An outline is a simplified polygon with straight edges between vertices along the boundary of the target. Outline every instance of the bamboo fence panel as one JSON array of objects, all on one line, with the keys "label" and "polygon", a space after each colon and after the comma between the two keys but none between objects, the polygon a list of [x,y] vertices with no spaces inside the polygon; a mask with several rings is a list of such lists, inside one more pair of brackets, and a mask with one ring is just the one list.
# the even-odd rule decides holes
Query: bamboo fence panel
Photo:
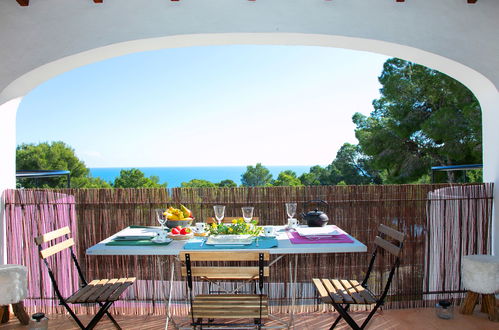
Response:
[{"label": "bamboo fence panel", "polygon": [[[316,205],[328,214],[331,223],[339,226],[367,245],[370,252],[380,222],[407,234],[401,265],[387,299],[386,308],[401,308],[430,306],[435,300],[444,296],[459,299],[461,288],[459,271],[461,255],[490,252],[490,235],[493,183],[469,185],[398,185],[223,188],[121,189],[8,190],[5,194],[7,226],[8,262],[27,265],[30,270],[28,307],[32,310],[51,312],[59,311],[46,271],[40,262],[32,239],[39,234],[66,225],[71,226],[76,242],[76,251],[88,279],[122,276],[136,276],[139,280],[124,296],[124,300],[116,303],[117,311],[127,314],[165,314],[166,282],[174,259],[170,257],[138,256],[85,256],[86,249],[129,225],[156,225],[154,209],[182,203],[192,210],[198,221],[213,216],[212,205],[226,204],[226,216],[241,216],[241,206],[250,205],[255,206],[255,216],[259,217],[262,225],[277,225],[286,223],[285,202],[298,202],[298,213],[307,211],[317,206],[306,202],[313,200],[325,200],[329,206]],[[310,282],[312,277],[363,278],[371,253],[342,253],[344,254],[298,255],[298,279],[297,294],[298,312],[306,312],[328,309],[317,298],[315,290]],[[289,263],[294,261],[294,256],[286,256],[272,267],[268,288],[272,312],[287,312],[290,293]],[[175,314],[187,314],[185,283],[180,280],[180,273],[176,271],[176,281],[172,292]],[[387,274],[390,256],[382,254],[378,260],[370,288],[379,293]],[[54,262],[60,267],[66,291],[74,290],[78,284],[74,271],[70,270],[69,258],[62,256]],[[77,307],[79,313],[94,312],[93,307]],[[197,290],[206,290],[206,284],[202,284]],[[239,283],[228,283],[227,287],[234,287]]]}]

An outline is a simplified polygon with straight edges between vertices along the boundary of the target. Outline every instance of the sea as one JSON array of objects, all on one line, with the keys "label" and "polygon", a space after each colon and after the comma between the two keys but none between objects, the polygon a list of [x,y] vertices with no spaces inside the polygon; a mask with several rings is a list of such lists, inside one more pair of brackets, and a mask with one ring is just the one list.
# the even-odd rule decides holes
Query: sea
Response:
[{"label": "sea", "polygon": [[[135,167],[143,172],[146,177],[154,176],[158,176],[160,183],[167,183],[168,188],[180,187],[182,182],[187,182],[193,179],[202,179],[217,183],[223,180],[228,179],[232,180],[239,185],[241,184],[241,176],[246,170],[247,166],[214,166],[212,167]],[[119,176],[121,169],[129,170],[133,167],[110,167],[108,168],[90,168],[91,176],[98,177],[107,182],[113,182],[115,178]],[[265,166],[271,173],[275,180],[279,173],[286,170],[292,170],[299,176],[304,173],[308,172],[312,165],[303,165],[299,166]]]}]

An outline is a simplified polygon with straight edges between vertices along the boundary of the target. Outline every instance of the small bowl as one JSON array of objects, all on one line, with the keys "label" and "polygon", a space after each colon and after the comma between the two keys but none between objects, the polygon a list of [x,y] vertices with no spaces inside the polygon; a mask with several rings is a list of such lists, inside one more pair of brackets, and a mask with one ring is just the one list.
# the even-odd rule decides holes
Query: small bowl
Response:
[{"label": "small bowl", "polygon": [[177,227],[177,226],[186,227],[190,226],[192,222],[195,219],[190,219],[192,220],[167,220],[166,222],[166,226],[171,229]]}]

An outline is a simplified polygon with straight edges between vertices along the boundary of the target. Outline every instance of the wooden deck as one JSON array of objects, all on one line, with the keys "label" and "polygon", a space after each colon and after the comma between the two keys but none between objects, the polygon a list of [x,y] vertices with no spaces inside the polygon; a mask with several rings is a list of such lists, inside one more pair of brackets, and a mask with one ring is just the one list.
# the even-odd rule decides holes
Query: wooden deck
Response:
[{"label": "wooden deck", "polygon": [[[443,330],[447,329],[452,330],[464,329],[469,330],[494,330],[499,329],[499,323],[489,321],[485,314],[477,312],[473,315],[469,316],[460,314],[455,311],[455,318],[451,320],[444,320],[436,318],[434,309],[430,308],[420,309],[388,310],[375,315],[367,329],[386,330],[386,329],[409,330]],[[164,329],[165,316],[160,316],[152,315],[150,316],[116,316],[117,321],[119,322],[123,329],[139,329],[143,330]],[[300,330],[317,330],[328,329],[332,321],[337,314],[335,313],[310,313],[296,315],[295,329]],[[49,329],[60,330],[75,329],[79,329],[73,321],[68,316],[60,315],[49,315],[50,321]],[[21,326],[16,318],[12,318],[8,323],[0,325],[0,329],[4,330],[11,329],[27,329],[27,326]],[[96,328],[100,330],[109,329],[116,329],[112,324],[105,316]],[[366,314],[365,312],[354,313],[354,319],[359,320],[364,318]],[[343,320],[336,329],[350,329]],[[178,321],[184,326],[188,325],[189,320],[181,317]],[[92,316],[82,316],[81,318],[84,323],[88,322]],[[267,325],[275,325],[275,322],[268,322]],[[170,325],[169,329],[174,329]]]}]

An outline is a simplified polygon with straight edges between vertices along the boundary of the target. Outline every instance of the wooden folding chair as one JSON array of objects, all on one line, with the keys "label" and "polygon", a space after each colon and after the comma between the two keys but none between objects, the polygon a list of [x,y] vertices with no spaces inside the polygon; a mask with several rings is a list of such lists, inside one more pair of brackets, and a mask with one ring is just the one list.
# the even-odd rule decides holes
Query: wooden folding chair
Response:
[{"label": "wooden folding chair", "polygon": [[[382,224],[378,227],[379,233],[374,242],[375,246],[365,277],[361,283],[356,280],[334,279],[322,279],[314,278],[312,280],[323,302],[332,304],[340,314],[329,329],[333,329],[343,317],[352,329],[364,329],[377,310],[384,302],[391,284],[394,274],[400,263],[400,256],[403,245],[405,234]],[[375,295],[368,287],[368,283],[379,249],[386,251],[395,257],[386,283],[383,291],[380,296]],[[348,313],[350,306],[357,304],[376,304],[360,327]]]},{"label": "wooden folding chair", "polygon": [[[220,252],[204,251],[200,252],[190,251],[180,253],[180,259],[183,263],[181,270],[182,276],[186,277],[188,287],[192,321],[191,325],[195,328],[199,326],[226,326],[230,327],[239,326],[254,326],[260,330],[262,326],[262,319],[268,317],[269,313],[268,306],[268,296],[263,294],[264,278],[269,276],[269,267],[266,265],[269,259],[269,252],[253,251],[238,252],[228,251]],[[258,281],[259,293],[249,294],[202,294],[193,296],[193,279],[196,277],[203,280],[245,280],[252,279]],[[238,265],[228,266],[198,266],[193,264],[199,262],[243,262],[256,263],[258,266],[242,266]],[[233,319],[235,318],[246,318],[253,319],[254,323],[235,324],[213,323],[214,319]],[[208,322],[203,322],[203,319],[208,319]]]},{"label": "wooden folding chair", "polygon": [[[73,250],[74,240],[69,235],[71,234],[69,227],[64,227],[35,238],[35,242],[38,246],[40,256],[46,266],[56,294],[60,301],[60,304],[63,305],[81,329],[93,329],[103,316],[106,314],[118,329],[122,329],[108,311],[112,304],[119,299],[120,295],[132,285],[136,279],[135,277],[127,277],[111,279],[94,280],[89,283],[86,281]],[[71,257],[76,268],[82,285],[80,289],[65,299],[61,294],[53,272],[47,260],[51,256],[68,248],[70,249]],[[101,307],[97,313],[92,319],[87,326],[84,326],[69,306],[68,304],[87,304],[89,303],[97,303]],[[64,236],[65,240],[58,243],[51,242],[52,246],[42,249],[41,245],[61,237]]]}]

